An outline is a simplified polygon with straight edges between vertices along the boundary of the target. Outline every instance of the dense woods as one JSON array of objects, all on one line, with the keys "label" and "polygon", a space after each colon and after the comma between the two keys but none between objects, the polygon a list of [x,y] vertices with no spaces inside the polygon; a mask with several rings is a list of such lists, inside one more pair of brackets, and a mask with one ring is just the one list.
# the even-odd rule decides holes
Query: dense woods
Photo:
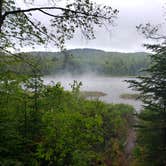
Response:
[{"label": "dense woods", "polygon": [[136,161],[137,165],[149,165],[160,166],[158,165],[164,166],[166,163],[166,64],[166,60],[165,43],[160,45],[146,45],[147,48],[153,50],[156,54],[151,55],[152,65],[146,70],[148,73],[148,75],[139,77],[139,81],[130,81],[132,87],[141,92],[141,97],[144,104],[144,110],[138,115],[139,121],[138,126],[138,141],[137,145],[135,149],[135,153]]},{"label": "dense woods", "polygon": [[[98,101],[90,101],[79,97],[79,85],[75,81],[72,87],[72,92],[64,91],[63,87],[59,84],[48,86],[43,85],[41,78],[40,58],[36,60],[34,57],[24,54],[13,54],[8,49],[16,49],[25,46],[34,46],[37,44],[45,44],[51,42],[56,46],[62,49],[66,39],[71,39],[76,29],[80,28],[86,39],[92,39],[95,37],[93,31],[93,25],[102,26],[104,20],[111,24],[113,20],[117,15],[118,11],[106,6],[99,6],[87,0],[83,1],[76,0],[75,2],[66,4],[66,7],[57,7],[55,1],[50,1],[48,6],[31,7],[24,9],[17,7],[14,0],[0,0],[0,45],[1,53],[0,66],[1,70],[0,75],[0,165],[6,166],[15,165],[69,165],[95,165],[125,163],[124,155],[125,142],[129,128],[132,123],[132,118],[133,108],[126,105],[108,105]],[[42,22],[33,17],[35,11],[46,15],[49,23],[48,27]],[[35,5],[35,0],[29,3]],[[53,10],[55,14],[49,13]]]},{"label": "dense woods", "polygon": [[79,97],[79,85],[76,81],[72,87],[72,92],[66,91],[58,84],[51,86],[44,86],[41,81],[41,80],[35,77],[26,82],[23,90],[17,81],[5,81],[1,82],[0,108],[1,106],[0,115],[0,163],[2,165],[63,165],[97,165],[99,162],[99,165],[108,163],[121,164],[125,162],[125,155],[124,151],[125,147],[125,142],[127,137],[128,131],[133,123],[132,115],[134,110],[131,106],[125,105],[108,105],[98,101],[90,101]]},{"label": "dense woods", "polygon": [[[150,58],[148,53],[128,53],[110,52],[106,52],[101,50],[89,49],[76,49],[72,50],[68,50],[61,52],[37,52],[21,53],[17,55],[25,60],[19,63],[15,64],[12,69],[13,69],[18,73],[30,73],[31,69],[27,66],[26,62],[35,63],[35,66],[38,66],[38,70],[44,75],[59,74],[57,75],[66,74],[77,75],[89,73],[96,74],[114,76],[136,76],[142,74],[142,75],[147,73],[140,72],[149,66],[150,62]],[[3,60],[5,59],[3,56]]]},{"label": "dense woods", "polygon": [[[150,54],[141,52],[135,53],[129,53],[107,52],[101,50],[87,49],[83,49],[65,50],[65,44],[66,40],[71,40],[76,32],[82,32],[84,39],[95,39],[94,27],[112,26],[118,14],[118,10],[111,7],[112,6],[98,5],[88,0],[81,0],[67,1],[64,4],[57,0],[40,1],[41,4],[35,0],[30,1],[0,0],[0,165],[5,166],[93,166],[101,165],[106,166],[166,166],[166,51],[166,36],[158,33],[159,27],[153,26],[149,23],[145,25],[140,25],[136,28],[147,38],[158,40],[160,44],[145,44],[146,48],[153,52]],[[132,106],[123,104],[107,104],[98,100],[89,100],[84,97],[90,92],[85,92],[83,96],[80,91],[81,82],[74,81],[71,87],[71,91],[65,90],[60,83],[47,85],[43,84],[42,76],[52,74],[60,74],[67,73],[79,75],[91,72],[99,75],[116,76],[137,76],[138,79],[129,81],[130,87],[140,92],[139,96],[142,101],[144,106],[140,113],[136,113]],[[22,52],[22,47],[30,47],[34,48],[38,45],[45,45],[49,44],[60,49],[60,52]],[[128,145],[128,141],[132,141],[135,146],[133,151]],[[131,133],[137,137],[136,142],[130,137]],[[45,19],[40,19],[41,14]],[[142,73],[139,72],[146,68]],[[129,147],[128,153],[126,152]]]}]

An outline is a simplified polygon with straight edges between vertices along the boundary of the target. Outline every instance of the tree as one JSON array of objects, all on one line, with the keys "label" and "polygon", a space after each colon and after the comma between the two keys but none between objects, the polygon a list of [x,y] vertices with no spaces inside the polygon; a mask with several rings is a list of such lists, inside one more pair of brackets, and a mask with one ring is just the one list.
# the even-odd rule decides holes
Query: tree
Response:
[{"label": "tree", "polygon": [[137,153],[140,163],[143,163],[143,165],[152,165],[157,166],[159,165],[164,166],[166,163],[166,157],[165,159],[166,153],[166,44],[164,35],[159,35],[158,27],[153,27],[149,24],[146,24],[146,26],[141,25],[138,27],[147,38],[154,39],[160,39],[162,40],[161,44],[145,44],[146,48],[152,51],[151,58],[151,65],[146,71],[148,72],[148,76],[144,76],[138,77],[138,80],[134,81],[128,81],[131,83],[131,87],[133,87],[137,90],[141,92],[141,98],[144,104],[145,109],[138,115],[139,119],[138,138],[138,149]]},{"label": "tree", "polygon": [[[88,0],[76,0],[72,3],[66,0],[66,6],[60,6],[55,0],[49,0],[50,4],[45,6],[41,5],[37,7],[35,5],[36,0],[21,0],[27,5],[24,9],[17,6],[20,5],[21,1],[11,0],[0,0],[0,50],[3,54],[1,52],[0,61],[0,73],[0,132],[0,165],[37,165],[36,153],[38,144],[43,141],[44,142],[41,132],[42,132],[43,122],[42,120],[44,111],[52,111],[53,105],[50,109],[47,105],[44,110],[40,106],[44,103],[42,90],[43,85],[38,72],[38,69],[32,60],[22,54],[13,54],[9,52],[11,48],[15,50],[24,46],[34,46],[38,44],[46,44],[52,42],[58,47],[62,49],[64,46],[65,40],[71,39],[77,29],[80,29],[87,39],[92,39],[95,37],[93,31],[94,24],[100,26],[105,22],[112,23],[118,12],[110,7],[96,5]],[[14,67],[17,61],[23,60],[32,71],[31,76],[24,79],[22,77],[18,79],[19,74]],[[34,16],[41,14],[45,19],[38,19]],[[27,81],[24,88],[22,89],[23,81]],[[57,103],[55,107],[60,107]],[[44,23],[42,20],[48,20]],[[66,100],[68,100],[74,101],[69,98]],[[61,96],[57,94],[57,98]],[[50,94],[49,99],[52,98]],[[58,103],[61,101],[55,101]]]},{"label": "tree", "polygon": [[[10,47],[14,48],[18,48],[18,46],[27,46],[31,45],[48,43],[53,40],[54,45],[63,48],[65,41],[71,39],[75,33],[76,29],[80,29],[81,31],[87,39],[91,39],[95,38],[93,31],[95,25],[102,26],[105,22],[112,23],[118,12],[118,10],[114,10],[110,7],[104,6],[100,6],[88,0],[74,0],[73,4],[67,1],[65,6],[60,7],[57,1],[52,0],[47,6],[43,6],[38,4],[39,7],[34,7],[35,0],[29,1],[21,1],[27,4],[27,2],[31,2],[31,7],[23,9],[16,6],[15,0],[0,0],[0,48],[2,49]],[[35,17],[35,14],[40,15],[40,14],[48,21],[47,24]],[[48,24],[48,26],[45,25]]]}]

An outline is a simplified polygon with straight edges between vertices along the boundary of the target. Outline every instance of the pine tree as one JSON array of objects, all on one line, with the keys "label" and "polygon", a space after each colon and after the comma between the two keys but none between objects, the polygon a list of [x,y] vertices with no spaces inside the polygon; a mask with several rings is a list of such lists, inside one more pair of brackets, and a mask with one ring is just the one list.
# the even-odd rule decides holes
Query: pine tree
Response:
[{"label": "pine tree", "polygon": [[138,115],[139,119],[138,138],[139,160],[140,164],[141,162],[145,165],[149,165],[162,166],[166,165],[166,45],[164,42],[163,44],[153,45],[146,45],[147,49],[153,50],[153,54],[150,55],[151,59],[151,66],[147,69],[148,75],[146,76],[142,76],[138,77],[138,80],[132,81],[128,81],[131,83],[131,87],[135,88],[136,90],[140,91],[141,95],[140,95],[142,100],[144,104],[144,110]]}]

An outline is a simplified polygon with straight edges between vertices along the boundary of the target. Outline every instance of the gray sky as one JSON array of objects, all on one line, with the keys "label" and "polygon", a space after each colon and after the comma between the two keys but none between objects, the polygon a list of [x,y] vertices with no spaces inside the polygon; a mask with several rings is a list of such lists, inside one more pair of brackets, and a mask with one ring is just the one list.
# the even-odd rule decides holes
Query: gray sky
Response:
[{"label": "gray sky", "polygon": [[[109,51],[123,51],[128,52],[145,51],[145,50],[142,46],[143,43],[149,42],[142,36],[137,32],[136,27],[137,25],[147,23],[149,22],[153,24],[158,24],[163,23],[164,19],[163,20],[164,11],[163,7],[166,7],[166,5],[164,5],[166,1],[164,0],[92,0],[95,2],[101,4],[111,5],[114,9],[115,8],[119,10],[118,18],[115,21],[116,26],[112,27],[107,27],[110,29],[109,31],[103,28],[101,29],[95,29],[96,39],[91,41],[88,41],[84,39],[80,33],[76,33],[75,37],[71,40],[66,43],[66,45],[68,49],[79,48],[94,48],[101,49]],[[54,48],[54,49],[48,46],[48,48],[37,47],[36,50],[49,51],[55,51],[58,49]],[[30,50],[26,48],[25,48],[25,50]]]}]

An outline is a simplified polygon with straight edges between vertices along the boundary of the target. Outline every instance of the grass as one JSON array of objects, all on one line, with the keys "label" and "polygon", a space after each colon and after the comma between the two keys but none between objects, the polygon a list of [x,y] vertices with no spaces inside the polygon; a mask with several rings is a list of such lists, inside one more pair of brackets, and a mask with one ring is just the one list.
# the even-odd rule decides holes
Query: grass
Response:
[{"label": "grass", "polygon": [[102,97],[108,95],[106,93],[98,91],[81,91],[80,93],[82,97],[87,98],[97,98]]},{"label": "grass", "polygon": [[120,98],[127,99],[138,100],[140,96],[141,95],[134,93],[136,94],[123,93],[125,94],[121,94],[120,97]]}]

